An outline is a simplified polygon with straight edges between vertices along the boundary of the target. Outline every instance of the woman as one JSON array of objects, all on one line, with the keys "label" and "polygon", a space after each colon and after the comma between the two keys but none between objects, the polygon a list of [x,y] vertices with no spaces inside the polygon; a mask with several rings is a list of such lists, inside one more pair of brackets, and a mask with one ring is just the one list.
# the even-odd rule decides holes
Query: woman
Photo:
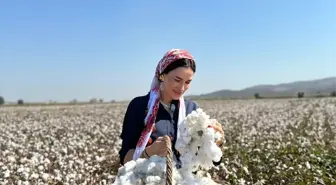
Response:
[{"label": "woman", "polygon": [[[139,157],[148,158],[153,155],[165,157],[167,154],[167,145],[162,136],[169,135],[172,143],[173,156],[178,168],[180,167],[181,163],[179,159],[179,154],[174,147],[177,139],[177,132],[179,123],[183,121],[184,117],[198,108],[195,102],[188,100],[184,100],[183,95],[190,86],[193,76],[196,71],[196,65],[193,56],[185,50],[177,49],[172,49],[166,53],[157,65],[150,92],[147,95],[135,97],[129,104],[125,114],[121,136],[122,142],[121,150],[119,151],[120,161],[122,165],[129,161],[138,159]],[[219,123],[214,129],[224,134]],[[221,161],[213,163],[217,166]]]}]

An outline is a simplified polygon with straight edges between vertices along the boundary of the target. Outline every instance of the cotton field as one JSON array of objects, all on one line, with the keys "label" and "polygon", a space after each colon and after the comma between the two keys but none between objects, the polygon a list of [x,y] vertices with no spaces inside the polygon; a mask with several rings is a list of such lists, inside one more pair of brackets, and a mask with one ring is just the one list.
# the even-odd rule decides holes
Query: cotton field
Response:
[{"label": "cotton field", "polygon": [[[336,98],[315,99],[243,100],[197,101],[200,107],[212,117],[217,119],[222,123],[225,133],[226,142],[223,151],[224,157],[221,165],[209,171],[213,179],[224,181],[229,184],[336,184]],[[121,130],[123,117],[127,107],[127,103],[65,106],[0,107],[0,184],[113,184],[118,167],[118,152],[121,142],[119,138]]]}]

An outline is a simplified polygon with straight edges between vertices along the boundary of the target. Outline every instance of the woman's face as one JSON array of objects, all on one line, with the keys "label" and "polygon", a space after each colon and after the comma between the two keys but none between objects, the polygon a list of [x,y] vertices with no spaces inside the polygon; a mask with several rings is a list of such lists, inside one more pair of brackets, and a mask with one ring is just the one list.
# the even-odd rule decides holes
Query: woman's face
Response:
[{"label": "woman's face", "polygon": [[189,88],[194,74],[193,70],[189,67],[179,67],[169,72],[168,74],[164,75],[163,86],[163,90],[166,95],[175,100],[178,100]]}]

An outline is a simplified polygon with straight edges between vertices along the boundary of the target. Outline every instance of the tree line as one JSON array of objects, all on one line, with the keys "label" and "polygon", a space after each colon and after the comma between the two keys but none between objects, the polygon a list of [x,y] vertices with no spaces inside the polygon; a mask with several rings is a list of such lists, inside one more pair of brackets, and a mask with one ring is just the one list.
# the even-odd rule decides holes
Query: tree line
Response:
[{"label": "tree line", "polygon": [[[102,98],[98,99],[97,98],[93,98],[88,101],[84,102],[80,102],[76,99],[74,99],[70,101],[67,103],[58,103],[55,101],[49,101],[49,103],[44,103],[47,104],[83,104],[88,103],[92,104],[101,103],[106,103]],[[22,105],[26,104],[23,99],[18,99],[16,103],[16,105]],[[0,105],[4,105],[6,102],[4,97],[2,96],[0,96]],[[110,103],[114,103],[116,102],[115,100],[111,100]],[[40,104],[38,103],[27,103],[30,104]]]},{"label": "tree line", "polygon": [[[305,93],[303,92],[298,92],[297,94],[297,98],[303,98],[305,97]],[[254,96],[256,99],[267,98],[262,96],[259,94],[259,93],[255,93]],[[313,97],[327,97],[327,95],[324,95],[319,92]],[[331,92],[330,92],[329,96],[332,97],[336,97],[336,90]]]},{"label": "tree line", "polygon": [[[101,103],[105,103],[103,99],[92,98],[87,102],[79,102],[75,99],[72,100],[68,103],[62,103],[65,104],[75,104],[88,103],[92,104]],[[305,97],[305,93],[303,92],[298,92],[297,95],[298,98],[303,98]],[[6,102],[4,97],[2,96],[0,96],[0,105],[4,105]],[[25,103],[23,99],[18,99],[16,103],[18,105],[24,105]],[[262,96],[258,93],[255,93],[254,96],[257,99],[268,98]],[[334,92],[333,90],[330,94],[331,97],[336,97],[336,89]],[[316,93],[318,94],[314,97],[326,97],[326,95],[323,95],[319,93]],[[50,101],[49,104],[59,104],[56,102]],[[109,101],[112,103],[113,103],[117,102],[114,100]]]}]

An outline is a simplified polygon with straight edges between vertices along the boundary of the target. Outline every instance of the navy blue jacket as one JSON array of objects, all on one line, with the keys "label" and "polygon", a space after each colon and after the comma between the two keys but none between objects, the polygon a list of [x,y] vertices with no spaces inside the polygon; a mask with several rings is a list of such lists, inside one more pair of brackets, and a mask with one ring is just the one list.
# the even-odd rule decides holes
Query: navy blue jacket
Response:
[{"label": "navy blue jacket", "polygon": [[[149,100],[149,92],[147,95],[135,97],[136,98],[132,99],[127,108],[124,118],[123,124],[122,131],[120,136],[122,140],[122,144],[121,148],[119,152],[120,159],[120,163],[124,165],[124,158],[130,149],[135,149],[138,140],[142,132],[145,127],[144,122],[146,114],[147,105]],[[175,146],[177,135],[177,130],[178,114],[179,110],[178,105],[178,101],[174,99],[173,103],[176,107],[172,115],[164,109],[163,105],[160,104],[155,124],[155,128],[152,133],[151,136],[152,141],[161,136],[167,135],[172,137],[172,146],[174,155],[174,159],[177,163],[177,167],[180,167],[179,153],[175,150]],[[193,101],[189,100],[185,100],[186,111],[186,115],[190,114],[194,110],[198,109],[198,105]],[[220,164],[221,161],[213,163],[216,165]]]}]

